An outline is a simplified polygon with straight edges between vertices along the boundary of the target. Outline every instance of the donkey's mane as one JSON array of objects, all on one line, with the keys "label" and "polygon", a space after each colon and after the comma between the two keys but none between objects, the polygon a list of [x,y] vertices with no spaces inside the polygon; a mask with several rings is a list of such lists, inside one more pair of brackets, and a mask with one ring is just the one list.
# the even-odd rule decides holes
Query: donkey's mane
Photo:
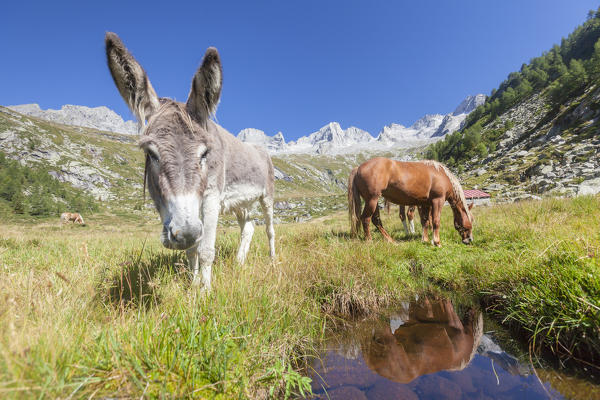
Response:
[{"label": "donkey's mane", "polygon": [[421,162],[426,165],[433,166],[437,170],[442,170],[446,175],[450,181],[452,186],[453,195],[456,201],[462,203],[470,222],[474,220],[473,219],[467,204],[463,189],[457,177],[443,164],[437,161],[431,160],[425,160]]}]

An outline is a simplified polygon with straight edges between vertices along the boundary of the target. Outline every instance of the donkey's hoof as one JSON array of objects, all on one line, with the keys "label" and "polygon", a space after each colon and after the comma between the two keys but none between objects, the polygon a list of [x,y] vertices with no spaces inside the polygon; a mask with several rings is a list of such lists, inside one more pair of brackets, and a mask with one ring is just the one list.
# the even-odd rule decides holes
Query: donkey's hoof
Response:
[{"label": "donkey's hoof", "polygon": [[201,278],[194,278],[192,281],[191,285],[192,289],[201,294],[207,294],[209,293],[211,289],[209,285],[205,285]]}]

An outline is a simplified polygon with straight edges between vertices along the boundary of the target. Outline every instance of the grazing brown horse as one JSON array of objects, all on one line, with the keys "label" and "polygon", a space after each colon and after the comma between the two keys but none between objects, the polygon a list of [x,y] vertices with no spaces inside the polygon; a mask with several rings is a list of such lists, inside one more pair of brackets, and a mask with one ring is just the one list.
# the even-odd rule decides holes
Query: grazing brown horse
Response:
[{"label": "grazing brown horse", "polygon": [[[455,229],[459,232],[463,243],[469,244],[473,241],[472,230],[473,217],[470,211],[472,205],[467,206],[463,190],[456,176],[450,172],[448,168],[439,162],[428,160],[416,162],[402,162],[379,157],[366,161],[351,172],[348,183],[348,206],[352,235],[356,236],[359,229],[359,222],[362,222],[366,240],[371,240],[370,225],[371,219],[386,240],[393,243],[394,241],[384,228],[381,221],[378,205],[378,200],[381,196],[393,203],[401,205],[416,205],[420,207],[420,214],[423,227],[423,240],[428,241],[426,225],[430,219],[433,227],[433,242],[434,246],[440,246],[440,239],[439,232],[442,207],[447,200],[453,211]],[[361,196],[365,201],[365,205],[361,215]]]},{"label": "grazing brown horse", "polygon": [[85,224],[83,219],[81,215],[78,213],[73,213],[65,212],[61,214],[60,218],[62,223],[66,223],[71,222],[81,224]]}]

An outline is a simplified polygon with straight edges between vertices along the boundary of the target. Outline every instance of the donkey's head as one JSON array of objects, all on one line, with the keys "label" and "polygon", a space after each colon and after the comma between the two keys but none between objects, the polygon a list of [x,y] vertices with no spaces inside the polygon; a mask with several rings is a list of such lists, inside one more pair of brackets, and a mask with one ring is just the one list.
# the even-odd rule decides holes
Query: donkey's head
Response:
[{"label": "donkey's head", "polygon": [[138,121],[140,133],[140,146],[146,154],[144,181],[160,215],[163,226],[161,241],[165,247],[173,249],[187,249],[198,243],[204,231],[199,213],[202,199],[208,183],[208,170],[219,161],[211,152],[215,146],[213,136],[207,133],[209,117],[215,112],[221,94],[222,72],[219,53],[213,47],[207,50],[200,67],[193,78],[190,93],[186,104],[157,96],[144,70],[128,51],[116,34],[108,32],[105,39],[108,65],[117,88]]}]

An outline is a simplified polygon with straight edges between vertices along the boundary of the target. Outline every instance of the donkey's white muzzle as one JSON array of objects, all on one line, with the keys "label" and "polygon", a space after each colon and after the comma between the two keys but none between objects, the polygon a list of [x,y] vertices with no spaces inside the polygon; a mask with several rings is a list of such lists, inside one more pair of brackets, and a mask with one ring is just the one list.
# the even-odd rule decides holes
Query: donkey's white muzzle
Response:
[{"label": "donkey's white muzzle", "polygon": [[191,194],[186,195],[179,195],[168,198],[166,210],[167,212],[163,221],[163,231],[161,235],[161,241],[164,246],[171,249],[184,250],[196,245],[202,236],[203,232],[203,225],[199,217],[199,199],[197,195]]},{"label": "donkey's white muzzle", "polygon": [[179,250],[184,250],[194,246],[200,241],[203,233],[203,225],[199,220],[198,223],[193,225],[188,224],[184,225],[176,225],[172,223],[163,226],[163,230],[161,236],[161,241],[164,246],[170,249]]}]

